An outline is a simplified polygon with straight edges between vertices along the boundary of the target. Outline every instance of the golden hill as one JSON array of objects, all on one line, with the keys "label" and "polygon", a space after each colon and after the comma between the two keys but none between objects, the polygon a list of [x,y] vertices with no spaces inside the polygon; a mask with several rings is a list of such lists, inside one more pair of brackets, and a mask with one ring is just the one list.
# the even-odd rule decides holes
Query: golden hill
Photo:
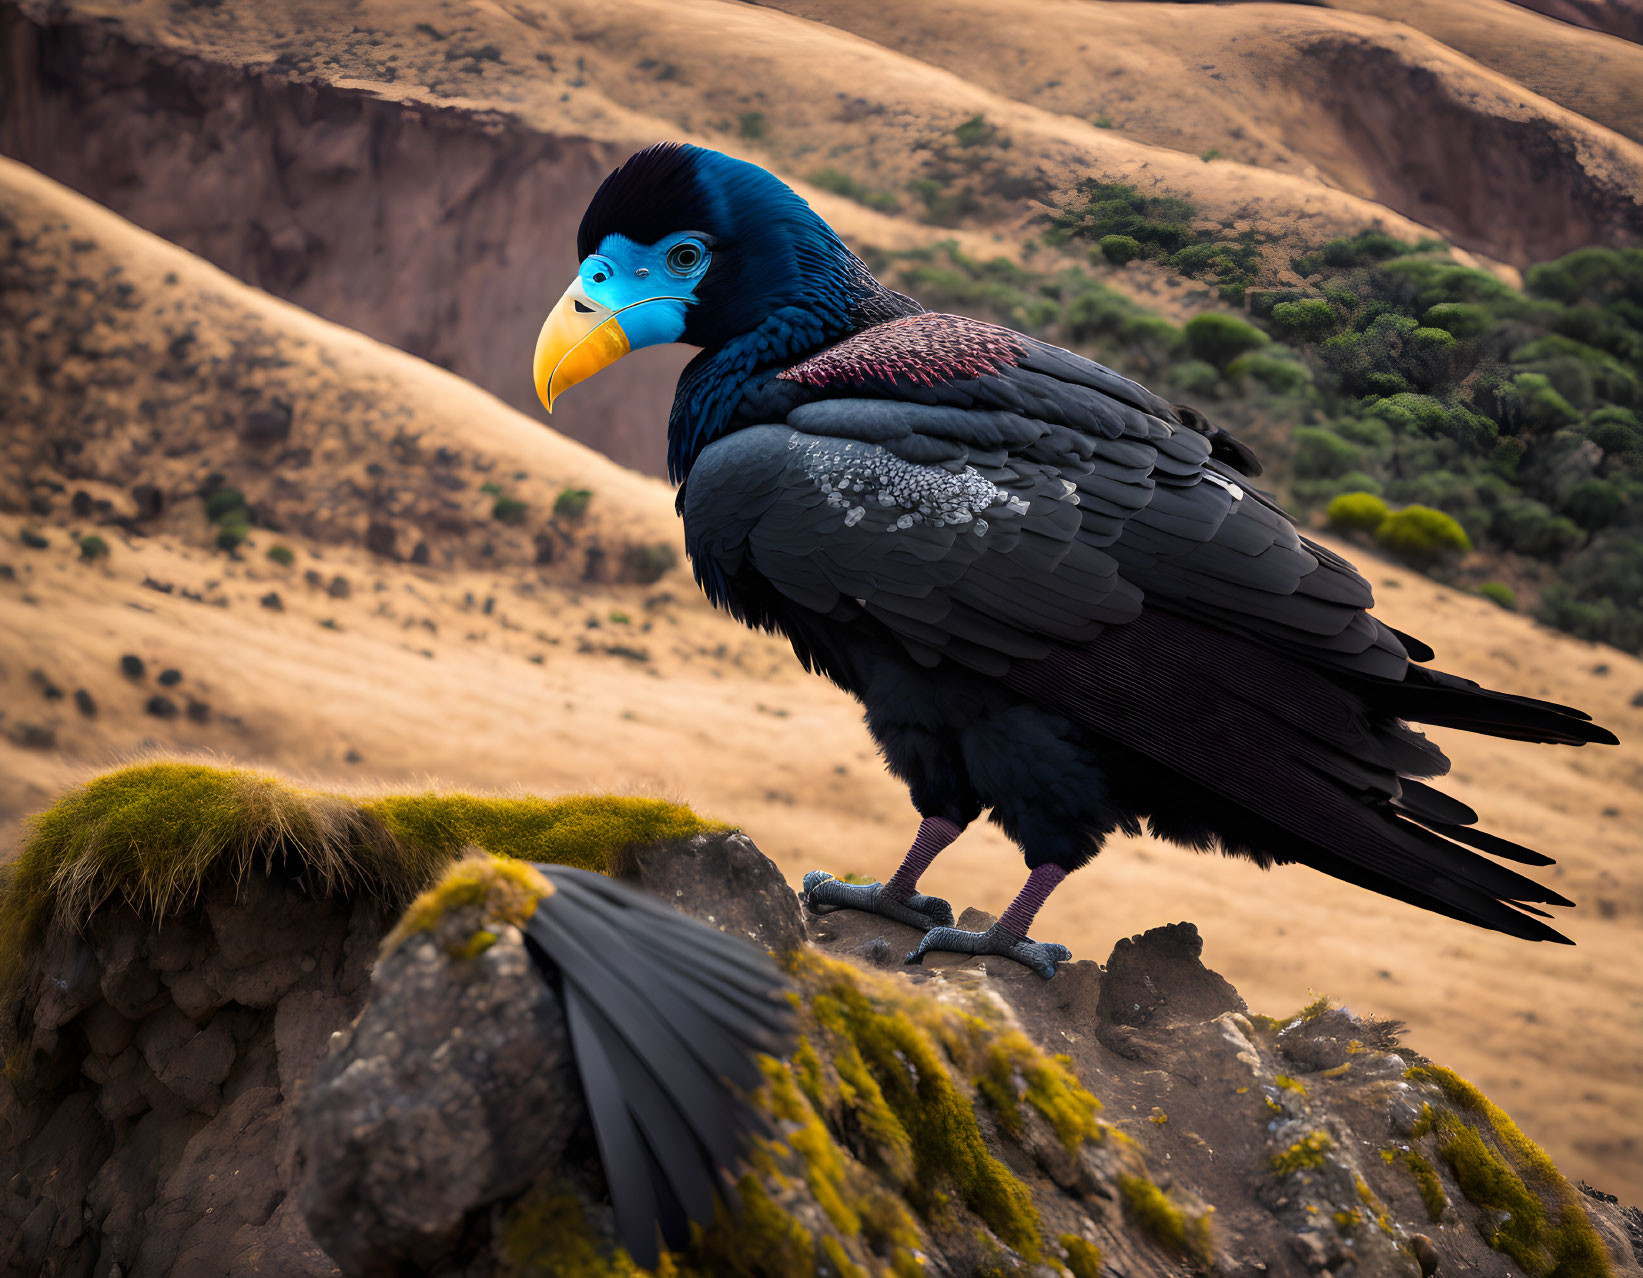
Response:
[{"label": "golden hill", "polygon": [[[671,496],[443,372],[265,296],[16,164],[0,165],[0,224],[8,244],[4,327],[8,433],[0,479],[0,837],[84,770],[154,745],[265,763],[353,788],[428,778],[488,789],[610,789],[688,797],[702,813],[742,823],[791,878],[814,866],[883,876],[894,865],[915,819],[902,788],[883,774],[853,702],[799,671],[784,647],[709,612],[680,568],[646,584],[622,580],[621,555],[589,556],[589,547],[673,540]],[[1201,921],[1213,961],[1261,1005],[1288,1006],[1325,989],[1360,1011],[1407,1018],[1412,1046],[1448,1060],[1505,1104],[1569,1171],[1616,1192],[1639,1194],[1635,1009],[1643,995],[1632,959],[1643,896],[1636,830],[1643,819],[1642,661],[1567,639],[1392,565],[1367,561],[1385,617],[1433,642],[1445,667],[1505,688],[1584,705],[1628,743],[1615,750],[1557,751],[1443,734],[1457,762],[1452,791],[1485,813],[1493,829],[1560,855],[1556,883],[1583,907],[1562,922],[1579,947],[1528,946],[1448,922],[1301,870],[1266,873],[1143,840],[1118,842],[1054,898],[1043,926],[1085,958],[1105,953],[1115,938],[1185,916]],[[997,908],[1019,880],[1018,856],[991,827],[973,830],[941,862],[934,881],[959,903]],[[250,522],[235,558],[218,550],[205,496],[212,475],[245,494]],[[313,449],[310,464],[270,468],[266,425],[245,429],[273,397],[288,406],[290,438],[271,447]],[[368,549],[379,495],[394,492],[395,558]],[[552,514],[565,487],[592,492],[580,520]],[[517,524],[496,519],[493,481],[525,506]],[[107,556],[83,558],[79,536],[102,537]],[[134,495],[146,483],[163,494],[158,515]],[[275,544],[293,550],[289,567],[266,557]],[[557,551],[537,563],[540,535]]]}]

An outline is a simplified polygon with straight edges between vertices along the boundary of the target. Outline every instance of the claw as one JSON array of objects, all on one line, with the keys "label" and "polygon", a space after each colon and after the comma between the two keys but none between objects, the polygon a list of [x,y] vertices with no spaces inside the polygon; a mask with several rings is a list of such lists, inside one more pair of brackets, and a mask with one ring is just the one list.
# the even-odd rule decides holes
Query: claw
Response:
[{"label": "claw", "polygon": [[1008,958],[1030,968],[1046,980],[1055,976],[1058,963],[1071,960],[1071,951],[1064,945],[1031,941],[996,924],[984,932],[971,932],[948,926],[939,926],[931,929],[921,938],[918,948],[907,956],[907,964],[920,964],[925,955],[931,952],[953,952],[974,955],[990,955]]},{"label": "claw", "polygon": [[926,931],[934,927],[950,926],[955,919],[949,903],[940,898],[916,893],[904,900],[889,895],[880,883],[862,884],[845,883],[826,871],[807,872],[803,879],[801,901],[813,913],[820,915],[843,909],[853,909],[872,913]]}]

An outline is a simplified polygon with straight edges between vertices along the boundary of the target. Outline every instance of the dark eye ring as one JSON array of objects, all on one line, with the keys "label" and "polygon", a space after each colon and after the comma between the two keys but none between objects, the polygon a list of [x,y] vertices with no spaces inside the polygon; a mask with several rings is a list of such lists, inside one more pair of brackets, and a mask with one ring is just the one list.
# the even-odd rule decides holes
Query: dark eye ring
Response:
[{"label": "dark eye ring", "polygon": [[686,241],[675,245],[667,252],[666,263],[670,270],[677,274],[690,274],[698,268],[705,253],[699,244],[690,241]]}]

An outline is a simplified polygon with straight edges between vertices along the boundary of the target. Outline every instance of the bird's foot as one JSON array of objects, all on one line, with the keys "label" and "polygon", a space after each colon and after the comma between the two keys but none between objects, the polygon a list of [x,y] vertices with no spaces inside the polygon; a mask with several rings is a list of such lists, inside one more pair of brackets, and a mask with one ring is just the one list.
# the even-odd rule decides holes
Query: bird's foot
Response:
[{"label": "bird's foot", "polygon": [[880,883],[860,884],[845,883],[826,871],[807,872],[803,879],[801,901],[814,914],[826,914],[843,908],[869,912],[924,931],[934,928],[949,928],[955,918],[949,903],[940,898],[916,893],[904,900],[891,895]]},{"label": "bird's foot", "polygon": [[919,965],[926,954],[933,952],[954,952],[973,955],[990,955],[1008,958],[1032,969],[1046,980],[1055,976],[1058,963],[1071,960],[1071,951],[1064,945],[1032,941],[996,924],[984,932],[972,932],[949,926],[931,928],[921,939],[918,948],[907,956],[906,963]]}]

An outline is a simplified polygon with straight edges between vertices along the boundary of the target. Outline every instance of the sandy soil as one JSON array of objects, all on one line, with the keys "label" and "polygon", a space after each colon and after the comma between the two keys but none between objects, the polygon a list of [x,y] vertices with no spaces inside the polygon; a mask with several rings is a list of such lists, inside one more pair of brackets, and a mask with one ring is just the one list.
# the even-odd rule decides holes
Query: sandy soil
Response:
[{"label": "sandy soil", "polygon": [[[35,237],[39,288],[28,330],[43,350],[63,332],[87,347],[84,290],[112,277],[132,288],[119,341],[79,371],[80,393],[52,395],[55,371],[10,357],[9,392],[34,406],[8,441],[0,542],[0,814],[0,845],[12,844],[19,819],[77,776],[149,746],[208,750],[346,786],[438,782],[491,788],[639,790],[677,796],[744,826],[793,879],[812,866],[882,875],[895,864],[916,819],[901,788],[883,774],[851,701],[800,671],[782,646],[709,612],[679,568],[648,585],[586,582],[585,541],[545,565],[532,561],[530,532],[490,528],[481,509],[427,533],[435,552],[425,568],[369,554],[362,541],[372,510],[345,478],[376,462],[416,509],[418,468],[395,462],[386,424],[462,453],[453,471],[468,485],[481,474],[517,475],[535,510],[566,480],[588,482],[604,529],[630,525],[657,536],[672,518],[669,492],[555,436],[455,378],[276,302],[11,165],[5,168],[3,212]],[[1104,955],[1116,937],[1186,917],[1204,929],[1208,958],[1259,1007],[1280,1013],[1324,990],[1359,1010],[1408,1019],[1411,1041],[1473,1077],[1551,1149],[1570,1174],[1638,1198],[1643,982],[1636,960],[1643,866],[1643,661],[1564,638],[1391,565],[1367,561],[1386,618],[1431,640],[1445,667],[1505,688],[1583,705],[1623,736],[1618,750],[1557,751],[1442,734],[1457,763],[1452,791],[1484,812],[1490,828],[1560,856],[1556,882],[1582,906],[1561,922],[1579,947],[1531,946],[1475,931],[1297,869],[1268,873],[1140,840],[1118,842],[1054,897],[1041,928],[1085,956]],[[203,359],[194,372],[159,361],[196,407],[149,424],[157,447],[120,454],[124,485],[155,472],[177,497],[153,523],[77,517],[66,501],[80,482],[128,501],[109,476],[89,480],[123,411],[154,391],[151,357],[190,319],[205,342],[256,336],[268,367],[245,372]],[[237,560],[216,552],[190,487],[210,467],[266,494],[277,513],[298,511],[306,484],[331,512],[311,529],[255,530]],[[232,424],[265,374],[294,399],[294,432],[311,429],[338,449],[333,469],[296,470],[288,497]],[[927,885],[960,903],[1000,909],[1023,876],[1018,855],[989,826],[969,832],[930,873]],[[107,560],[82,562],[71,537],[94,528],[111,544]],[[84,439],[94,446],[51,466],[47,442]],[[78,272],[48,273],[61,236]],[[289,568],[264,558],[275,540],[296,550]],[[145,707],[165,695],[179,713],[162,719]],[[143,658],[140,680],[119,671],[125,654]],[[43,550],[22,544],[24,529],[46,537]],[[78,690],[93,698],[94,717],[76,708]]]}]

